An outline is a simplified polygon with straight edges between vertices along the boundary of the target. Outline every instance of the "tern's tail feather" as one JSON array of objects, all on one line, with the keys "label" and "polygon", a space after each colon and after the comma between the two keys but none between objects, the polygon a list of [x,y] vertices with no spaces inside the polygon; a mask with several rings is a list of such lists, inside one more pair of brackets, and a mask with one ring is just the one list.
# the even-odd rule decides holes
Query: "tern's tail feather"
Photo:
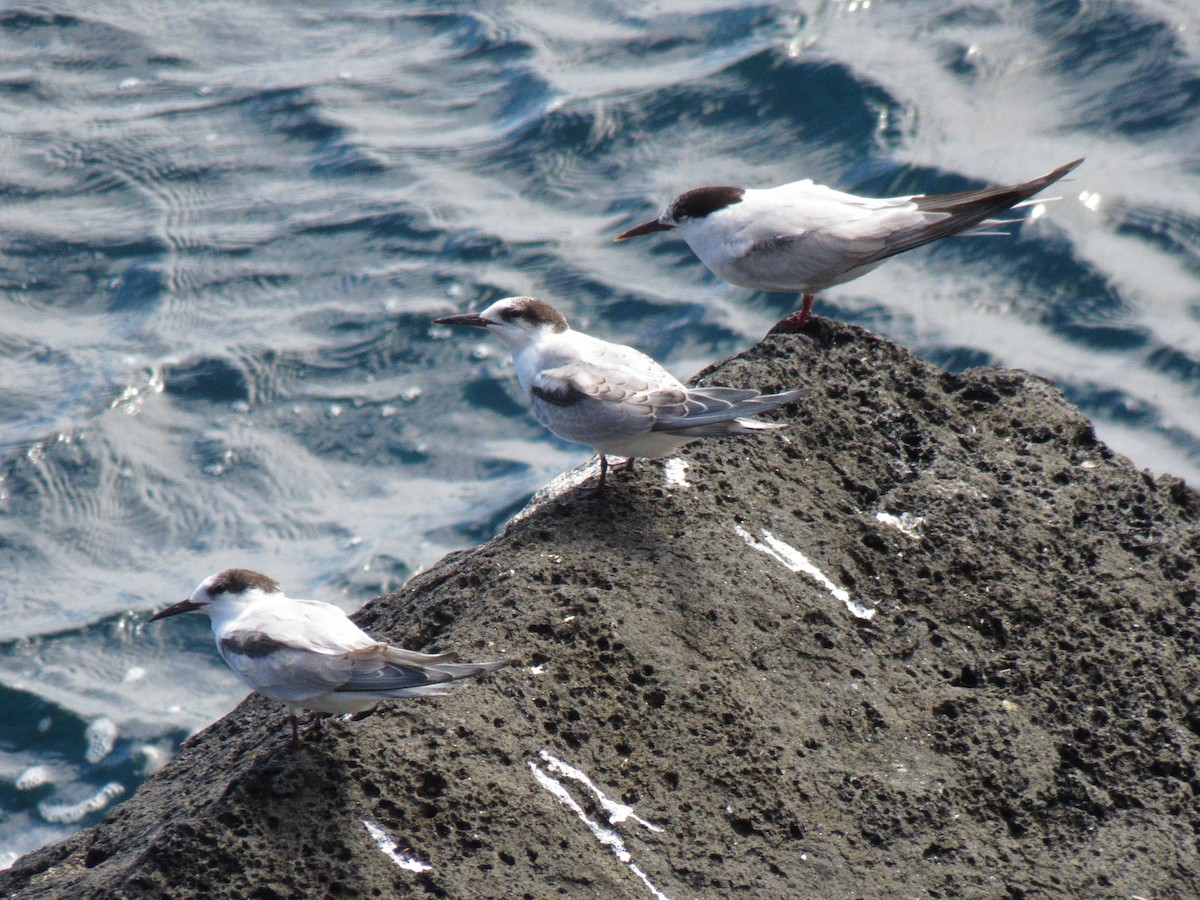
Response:
[{"label": "tern's tail feather", "polygon": [[422,667],[432,679],[443,682],[454,681],[484,674],[502,668],[517,664],[519,660],[513,659],[506,659],[497,661],[478,663],[440,663]]},{"label": "tern's tail feather", "polygon": [[1083,162],[1081,158],[1064,165],[1043,176],[1016,185],[939,195],[919,195],[910,199],[922,213],[941,214],[939,218],[919,227],[902,231],[886,239],[884,249],[862,261],[863,266],[947,236],[971,231],[982,225],[999,224],[993,218],[1006,210],[1022,207],[1031,197],[1068,174]]},{"label": "tern's tail feather", "polygon": [[[440,661],[454,654],[427,655],[390,647],[386,650],[387,664],[382,667],[356,673],[336,689],[339,694],[356,693],[384,697],[430,696],[444,693],[460,680],[480,675],[518,663],[515,659],[476,663],[460,663]],[[416,656],[422,661],[413,661]]]},{"label": "tern's tail feather", "polygon": [[518,663],[516,659],[480,663],[440,663],[418,667],[427,682],[403,687],[390,692],[391,696],[402,697],[425,696],[442,696],[459,687],[462,680],[483,674]]},{"label": "tern's tail feather", "polygon": [[675,433],[692,438],[720,437],[724,436],[749,434],[787,427],[785,423],[769,423],[750,418],[738,418],[712,424],[693,427],[686,427],[675,429]]},{"label": "tern's tail feather", "polygon": [[[764,395],[752,390],[716,387],[690,388],[687,394],[687,412],[683,417],[655,425],[655,430],[670,431],[685,431],[698,437],[743,433],[738,427],[749,431],[772,427],[778,427],[756,422],[746,417],[769,411],[799,399],[802,393],[800,389],[773,394]],[[711,434],[703,429],[712,428]]]},{"label": "tern's tail feather", "polygon": [[434,654],[427,654],[388,645],[385,650],[384,657],[386,662],[396,665],[417,668],[422,668],[431,664],[454,662],[459,658],[456,652],[450,651]]}]

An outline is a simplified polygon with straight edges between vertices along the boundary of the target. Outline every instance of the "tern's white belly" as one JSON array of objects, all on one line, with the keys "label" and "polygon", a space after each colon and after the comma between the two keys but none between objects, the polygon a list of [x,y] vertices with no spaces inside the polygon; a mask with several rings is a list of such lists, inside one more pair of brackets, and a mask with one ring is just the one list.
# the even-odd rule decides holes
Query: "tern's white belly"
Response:
[{"label": "tern's white belly", "polygon": [[591,445],[599,452],[612,456],[646,458],[659,458],[669,455],[682,446],[699,438],[663,432],[650,432],[641,435]]}]

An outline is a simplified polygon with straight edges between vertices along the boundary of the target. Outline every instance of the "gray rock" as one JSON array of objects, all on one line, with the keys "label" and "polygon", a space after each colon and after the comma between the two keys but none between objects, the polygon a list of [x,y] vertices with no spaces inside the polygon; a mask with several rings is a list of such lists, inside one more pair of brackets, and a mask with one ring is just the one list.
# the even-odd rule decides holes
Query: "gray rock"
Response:
[{"label": "gray rock", "polygon": [[[411,648],[454,648],[479,659],[516,653],[525,661],[441,700],[395,704],[358,723],[330,722],[324,734],[287,753],[283,708],[257,697],[187,742],[175,760],[97,827],[29,855],[0,875],[0,894],[10,897],[281,897],[285,896],[604,897],[666,897],[1200,896],[1198,549],[1200,496],[1174,477],[1151,478],[1097,442],[1090,424],[1046,380],[1020,372],[981,370],[950,376],[865,331],[819,318],[801,335],[771,337],[704,379],[770,391],[808,386],[786,432],[687,447],[686,486],[670,486],[662,462],[613,478],[607,501],[551,492],[492,542],[448,557],[357,617],[368,630]],[[431,866],[420,873],[397,866],[364,823],[408,856]]]}]

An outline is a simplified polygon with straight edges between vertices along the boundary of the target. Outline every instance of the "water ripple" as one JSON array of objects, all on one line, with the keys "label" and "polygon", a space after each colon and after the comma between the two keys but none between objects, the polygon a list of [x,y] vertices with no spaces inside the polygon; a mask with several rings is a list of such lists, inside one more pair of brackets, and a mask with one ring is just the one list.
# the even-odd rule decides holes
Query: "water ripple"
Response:
[{"label": "water ripple", "polygon": [[[148,614],[225,565],[247,565],[278,576],[290,591],[354,606],[450,551],[490,536],[535,488],[588,453],[553,439],[530,417],[504,350],[490,340],[432,327],[432,318],[518,292],[546,296],[583,329],[646,349],[683,377],[754,340],[796,304],[791,295],[751,293],[719,282],[671,235],[618,246],[611,239],[687,188],[706,183],[775,184],[807,177],[845,189],[882,193],[959,190],[1032,176],[1083,154],[1088,161],[1013,239],[941,242],[824,294],[816,310],[882,331],[944,367],[1017,366],[1055,379],[1112,443],[1142,465],[1200,481],[1200,430],[1195,417],[1200,356],[1200,158],[1195,149],[1200,21],[1192,4],[1177,0],[987,4],[942,0],[910,4],[831,2],[625,6],[601,0],[564,5],[267,5],[238,11],[206,3],[125,5],[121,11],[0,10],[5,161],[0,184],[0,554],[7,580],[0,643],[0,728],[0,862],[76,827],[49,818],[95,821],[120,785],[127,793],[186,734],[234,704],[243,690],[217,658],[204,620],[140,627]],[[105,718],[117,729],[110,754],[89,762],[85,731]]]}]

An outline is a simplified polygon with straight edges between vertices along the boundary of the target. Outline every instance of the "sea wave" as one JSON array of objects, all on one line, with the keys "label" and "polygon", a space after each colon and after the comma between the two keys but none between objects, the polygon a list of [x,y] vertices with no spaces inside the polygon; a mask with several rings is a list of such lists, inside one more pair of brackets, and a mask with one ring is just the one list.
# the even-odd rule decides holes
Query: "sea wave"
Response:
[{"label": "sea wave", "polygon": [[[545,295],[581,327],[650,352],[682,376],[753,341],[796,301],[717,282],[677,239],[613,245],[617,232],[654,214],[678,191],[708,182],[766,186],[805,177],[868,194],[950,191],[1031,177],[1082,155],[1088,160],[1012,239],[944,241],[821,296],[816,312],[864,324],[948,368],[1019,366],[1052,378],[1096,421],[1098,435],[1142,465],[1200,483],[1200,420],[1195,416],[1200,355],[1200,156],[1198,152],[1200,12],[1181,0],[980,4],[960,0],[623,4],[596,0],[565,5],[289,4],[237,9],[212,3],[131,5],[119,16],[60,2],[0,14],[6,161],[0,188],[0,555],[7,576],[0,652],[0,861],[94,821],[188,734],[233,705],[245,691],[215,656],[205,621],[142,628],[150,611],[178,598],[212,570],[242,564],[277,576],[288,590],[355,607],[454,549],[489,538],[540,484],[587,455],[548,436],[528,414],[503,351],[482,336],[450,336],[430,320],[509,294]],[[113,724],[111,752],[89,761],[86,729],[101,719]]]}]

